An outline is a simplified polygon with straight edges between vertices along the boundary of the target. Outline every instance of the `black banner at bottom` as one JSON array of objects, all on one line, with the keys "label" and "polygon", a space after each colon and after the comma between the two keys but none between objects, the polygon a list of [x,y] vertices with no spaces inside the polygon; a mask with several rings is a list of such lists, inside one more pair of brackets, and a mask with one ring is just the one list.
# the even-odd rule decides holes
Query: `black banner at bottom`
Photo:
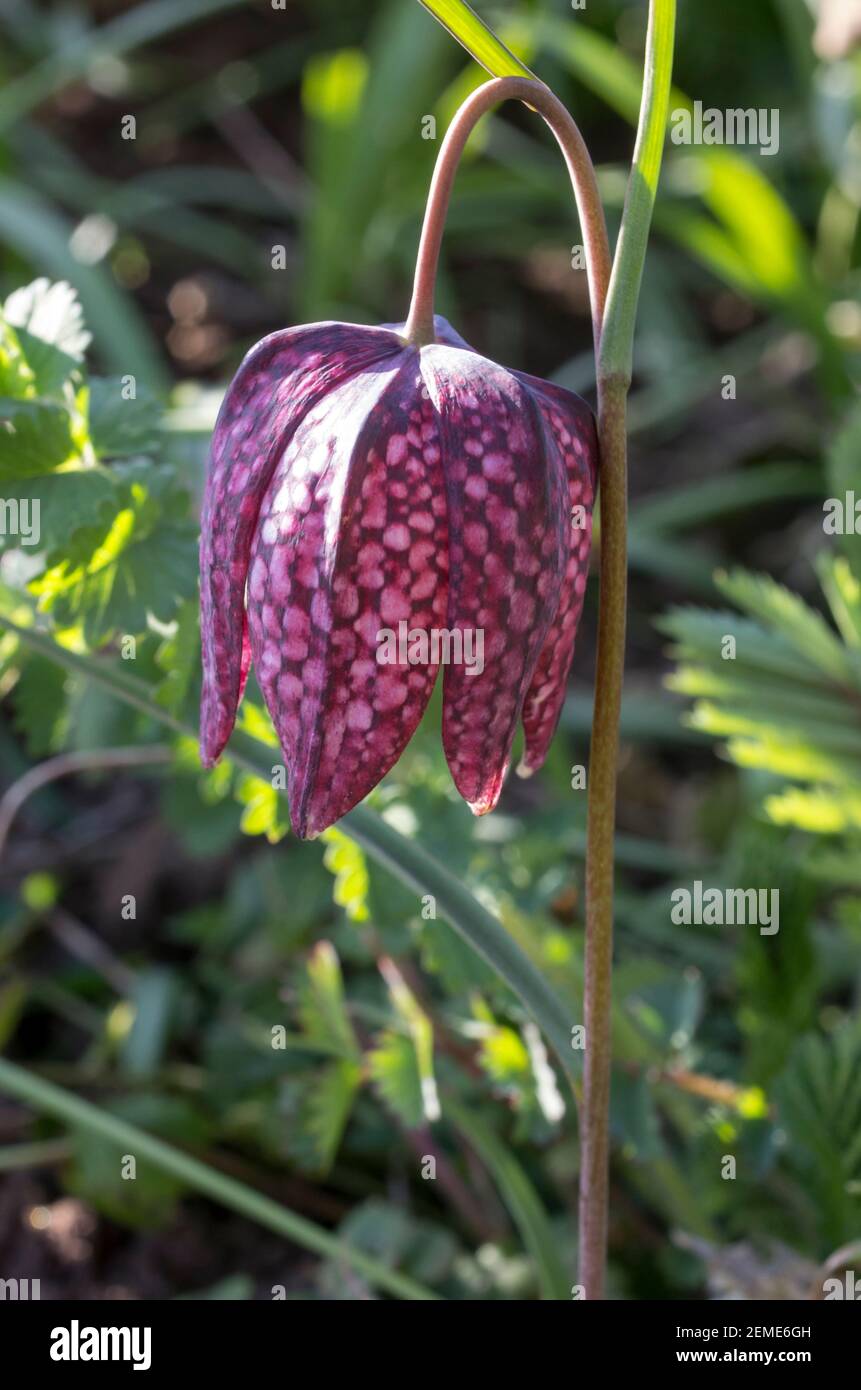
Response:
[{"label": "black banner at bottom", "polygon": [[[508,1302],[439,1304],[418,1310],[380,1300],[378,1313],[365,1300],[361,1315],[345,1313],[345,1305],[326,1302],[175,1302],[151,1303],[125,1301],[80,1303],[10,1300],[0,1301],[0,1347],[5,1367],[15,1364],[61,1382],[71,1377],[97,1378],[102,1370],[158,1377],[176,1370],[218,1374],[296,1373],[307,1358],[320,1352],[328,1370],[340,1351],[354,1365],[362,1362],[370,1373],[387,1375],[385,1342],[365,1340],[367,1332],[384,1329],[387,1337],[408,1334],[423,1379],[435,1365],[446,1366],[455,1354],[462,1368],[465,1350],[472,1349],[485,1374],[495,1355],[507,1357],[516,1346],[521,1370],[534,1358],[536,1371],[547,1372],[547,1356],[565,1355],[575,1372],[578,1364],[595,1366],[591,1358],[599,1355],[607,1370],[660,1371],[673,1367],[756,1365],[765,1370],[799,1365],[820,1374],[854,1364],[861,1324],[857,1302],[848,1308],[836,1302],[640,1302],[572,1303],[562,1306]],[[391,1349],[403,1373],[406,1347],[396,1342]]]}]

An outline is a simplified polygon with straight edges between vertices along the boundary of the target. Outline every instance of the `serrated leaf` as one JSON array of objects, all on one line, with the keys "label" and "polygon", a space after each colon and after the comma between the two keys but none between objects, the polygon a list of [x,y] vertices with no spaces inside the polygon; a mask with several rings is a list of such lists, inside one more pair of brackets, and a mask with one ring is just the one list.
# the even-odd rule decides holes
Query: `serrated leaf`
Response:
[{"label": "serrated leaf", "polygon": [[82,626],[88,645],[99,646],[117,634],[138,634],[146,630],[150,615],[164,623],[171,622],[179,604],[197,592],[196,532],[191,523],[159,517],[160,509],[149,496],[136,496],[136,505],[126,507],[117,514],[108,533],[85,562],[72,566],[64,561],[31,584],[44,610],[50,612],[60,627]]},{"label": "serrated leaf", "polygon": [[855,1185],[861,1176],[861,1029],[857,1020],[849,1020],[828,1036],[809,1034],[798,1043],[774,1088],[781,1123],[790,1138],[785,1150],[788,1164],[797,1172],[807,1192],[814,1194],[819,1218],[817,1225],[831,1249],[857,1234],[857,1224],[861,1214],[861,1196]]},{"label": "serrated leaf", "polygon": [[96,536],[105,535],[120,505],[120,498],[109,473],[101,469],[93,468],[33,476],[22,480],[13,480],[4,486],[3,499],[6,506],[13,501],[17,504],[18,517],[27,521],[27,534],[24,540],[7,523],[4,534],[0,536],[0,549],[14,547],[24,543],[24,549],[48,553],[61,549],[66,561],[72,558],[74,536],[85,527]]},{"label": "serrated leaf", "polygon": [[440,1117],[440,1107],[434,1071],[434,1044],[433,1025],[430,1018],[418,1002],[394,962],[389,958],[382,958],[379,963],[379,968],[386,982],[393,1005],[407,1029],[415,1056],[424,1119],[431,1124]]},{"label": "serrated leaf", "polygon": [[361,1068],[355,1061],[338,1060],[317,1071],[310,1077],[293,1084],[298,1102],[295,1107],[289,1142],[290,1152],[305,1169],[321,1177],[327,1173],[335,1157],[361,1081]]},{"label": "serrated leaf", "polygon": [[69,460],[75,453],[70,413],[63,407],[47,400],[16,400],[10,397],[0,398],[0,480],[12,479],[47,473]]},{"label": "serrated leaf", "polygon": [[849,661],[845,650],[822,616],[811,608],[798,596],[766,575],[756,575],[737,570],[730,573],[720,573],[715,577],[718,588],[735,603],[784,637],[806,662],[812,662],[835,681],[857,682],[857,670]]},{"label": "serrated leaf", "polygon": [[[861,578],[857,577],[847,559],[841,556],[832,556],[822,552],[817,562],[817,571],[835,623],[845,643],[852,648],[861,648]],[[857,573],[861,576],[861,566]]]},{"label": "serrated leaf", "polygon": [[313,950],[306,964],[304,976],[299,985],[298,1014],[301,1029],[305,1037],[318,1048],[357,1063],[362,1055],[347,1011],[345,992],[338,956],[332,944],[321,940]]},{"label": "serrated leaf", "polygon": [[368,894],[371,886],[364,854],[358,844],[338,828],[329,828],[321,837],[327,846],[324,856],[324,864],[335,876],[333,895],[335,903],[344,908],[350,921],[363,922],[369,919]]},{"label": "serrated leaf", "polygon": [[381,1099],[407,1128],[417,1128],[425,1122],[421,1080],[414,1046],[409,1038],[392,1030],[387,1030],[380,1035],[375,1047],[367,1054],[366,1061],[373,1084]]},{"label": "serrated leaf", "polygon": [[247,774],[237,780],[235,791],[236,800],[243,806],[240,828],[244,834],[252,836],[264,835],[272,843],[276,843],[289,832],[290,826],[283,801],[272,782]]}]

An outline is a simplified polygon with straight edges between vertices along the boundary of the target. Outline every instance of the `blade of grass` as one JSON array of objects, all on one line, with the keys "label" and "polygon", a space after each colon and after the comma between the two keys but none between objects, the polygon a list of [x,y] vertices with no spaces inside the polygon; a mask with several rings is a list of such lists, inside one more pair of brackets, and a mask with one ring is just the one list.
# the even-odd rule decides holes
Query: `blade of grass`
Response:
[{"label": "blade of grass", "polygon": [[346,1262],[372,1284],[401,1299],[428,1301],[438,1297],[433,1291],[382,1264],[378,1260],[328,1232],[262,1194],[97,1106],[33,1074],[5,1059],[0,1059],[0,1089],[58,1120],[117,1145],[120,1153],[130,1152],[225,1207],[327,1259]]},{"label": "blade of grass", "polygon": [[421,2],[447,31],[456,39],[477,62],[495,77],[510,76],[535,77],[533,73],[484,24],[475,12],[462,0],[421,0]]}]

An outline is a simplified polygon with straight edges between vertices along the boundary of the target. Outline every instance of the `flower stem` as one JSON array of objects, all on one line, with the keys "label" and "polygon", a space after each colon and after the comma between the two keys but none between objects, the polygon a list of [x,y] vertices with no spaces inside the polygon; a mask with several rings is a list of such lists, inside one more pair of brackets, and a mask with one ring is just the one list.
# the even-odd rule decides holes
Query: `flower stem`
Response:
[{"label": "flower stem", "polygon": [[418,253],[412,299],[404,334],[407,340],[418,345],[434,342],[434,288],[443,230],[455,174],[466,143],[478,120],[497,104],[508,99],[518,99],[541,114],[552,131],[560,147],[569,172],[580,219],[591,305],[595,350],[597,354],[601,336],[601,327],[610,274],[610,256],[604,215],[591,158],[576,123],[565,107],[542,82],[522,77],[503,77],[487,82],[473,92],[459,108],[448,129],[439,153],[430,189]]},{"label": "flower stem", "polygon": [[675,29],[675,0],[650,0],[643,87],[637,137],[598,351],[598,418],[601,520],[598,643],[589,774],[586,872],[586,943],[584,981],[584,1018],[586,1037],[581,1114],[581,1157],[579,1207],[579,1280],[587,1300],[604,1298],[609,1196],[609,1125],[615,809],[621,697],[624,667],[627,585],[627,466],[626,401],[632,373],[632,350],[638,298],[666,131]]},{"label": "flower stem", "polygon": [[588,779],[586,882],[586,940],[584,974],[584,1020],[586,1041],[580,1120],[579,1242],[580,1262],[579,1280],[588,1299],[603,1299],[607,1238],[609,1171],[609,1130],[615,809],[620,715],[624,665],[627,593],[627,459],[626,414],[627,388],[622,380],[599,383],[598,431],[600,458],[600,501],[601,505],[598,636],[594,704]]}]

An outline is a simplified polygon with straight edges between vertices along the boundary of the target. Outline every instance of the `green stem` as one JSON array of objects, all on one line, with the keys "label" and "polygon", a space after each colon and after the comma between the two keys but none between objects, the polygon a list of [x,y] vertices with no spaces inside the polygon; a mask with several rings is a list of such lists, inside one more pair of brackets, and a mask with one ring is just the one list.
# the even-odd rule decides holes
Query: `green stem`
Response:
[{"label": "green stem", "polygon": [[438,1295],[336,1236],[330,1234],[263,1195],[146,1132],[6,1060],[0,1058],[0,1089],[62,1122],[95,1135],[155,1167],[215,1201],[324,1258],[346,1262],[376,1286],[404,1300],[435,1300]]},{"label": "green stem", "polygon": [[579,1209],[579,1279],[587,1300],[603,1299],[605,1290],[609,1185],[609,1143],[615,814],[620,712],[624,665],[627,589],[627,451],[626,406],[632,371],[632,350],[638,298],[664,144],[671,82],[676,0],[651,0],[639,125],[620,232],[611,274],[598,358],[598,416],[601,517],[599,617],[594,709],[589,770],[586,873],[586,944],[584,974],[584,1020],[586,1035],[581,1112],[581,1155]]}]

